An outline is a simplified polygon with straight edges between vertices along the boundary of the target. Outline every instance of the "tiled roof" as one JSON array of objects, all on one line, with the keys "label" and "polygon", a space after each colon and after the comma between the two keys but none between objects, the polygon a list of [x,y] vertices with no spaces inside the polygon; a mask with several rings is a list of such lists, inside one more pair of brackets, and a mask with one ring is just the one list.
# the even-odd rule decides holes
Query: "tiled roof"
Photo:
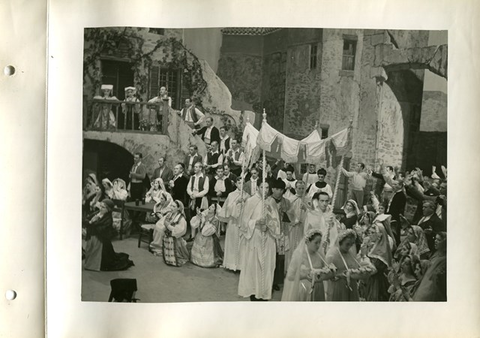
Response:
[{"label": "tiled roof", "polygon": [[224,35],[261,35],[261,36],[270,34],[281,29],[282,28],[272,28],[252,27],[233,27],[229,28],[225,28],[221,30]]}]

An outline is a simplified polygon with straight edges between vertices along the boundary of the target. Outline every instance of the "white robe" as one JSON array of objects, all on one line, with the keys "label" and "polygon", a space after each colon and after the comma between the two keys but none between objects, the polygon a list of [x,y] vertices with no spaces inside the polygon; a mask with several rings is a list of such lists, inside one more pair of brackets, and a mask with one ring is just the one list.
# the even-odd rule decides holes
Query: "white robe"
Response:
[{"label": "white robe", "polygon": [[[285,269],[288,269],[289,264],[292,258],[294,252],[300,242],[304,237],[304,224],[306,216],[306,207],[302,208],[306,201],[305,197],[294,196],[294,198],[290,201],[292,202],[291,211],[290,211],[292,216],[288,235],[289,239],[289,249],[285,255]],[[298,223],[298,225],[294,225]]]},{"label": "white robe", "polygon": [[[218,214],[218,217],[220,221],[227,223],[225,241],[223,266],[228,269],[235,271],[240,269],[240,234],[239,230],[240,222],[239,218],[241,209],[241,204],[236,202],[242,197],[242,192],[237,189],[229,194],[222,208]],[[243,192],[244,197],[248,196],[247,192]]]},{"label": "white robe", "polygon": [[[247,200],[245,204],[244,211],[241,217],[240,229],[243,233],[246,240],[244,253],[241,264],[241,271],[239,281],[238,294],[243,297],[248,297],[253,295],[257,298],[265,299],[266,300],[271,299],[274,274],[276,259],[276,239],[280,233],[280,224],[277,211],[273,203],[275,203],[271,197],[266,199],[265,204],[265,215],[262,205],[262,198],[257,194]],[[267,224],[267,231],[263,232],[255,226],[255,222],[265,217]]]}]

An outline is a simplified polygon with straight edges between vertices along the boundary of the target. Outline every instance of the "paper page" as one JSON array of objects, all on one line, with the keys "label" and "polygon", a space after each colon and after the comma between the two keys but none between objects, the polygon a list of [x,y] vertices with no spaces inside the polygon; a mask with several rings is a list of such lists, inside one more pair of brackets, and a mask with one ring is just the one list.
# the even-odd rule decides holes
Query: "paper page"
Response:
[{"label": "paper page", "polygon": [[[1,226],[3,237],[3,243],[0,247],[2,262],[0,269],[0,337],[42,337],[44,333],[44,173],[45,136],[44,132],[45,118],[46,62],[45,58],[46,42],[46,1],[23,2],[11,0],[3,3],[0,7],[0,43],[1,47],[0,58],[0,132],[2,136],[0,144],[0,168],[3,178],[0,194]],[[16,69],[12,76],[4,74],[4,68],[10,65]],[[7,290],[16,291],[16,298],[12,300],[5,299]]]},{"label": "paper page", "polygon": [[[246,2],[208,1],[136,1],[126,5],[116,1],[51,1],[49,9],[49,69],[48,174],[47,293],[48,334],[52,337],[77,336],[100,337],[162,336],[171,335],[183,337],[264,336],[288,337],[347,336],[413,336],[468,337],[479,336],[479,323],[477,280],[475,235],[480,231],[468,220],[474,220],[477,175],[475,152],[478,148],[475,133],[478,128],[477,110],[478,66],[477,62],[478,48],[474,35],[478,27],[478,6],[472,2],[461,3],[404,1],[398,2],[364,1],[357,3],[342,1],[279,1]],[[308,304],[271,302],[259,304],[245,302],[161,303],[114,304],[105,302],[109,294],[100,302],[81,302],[82,278],[80,228],[83,134],[82,130],[84,29],[91,27],[125,27],[164,28],[225,27],[303,27],[363,29],[448,30],[449,65],[448,88],[448,160],[450,200],[449,213],[448,303],[322,303]],[[208,45],[218,47],[218,41],[209,41]],[[173,285],[158,285],[165,289],[177,287]]]}]

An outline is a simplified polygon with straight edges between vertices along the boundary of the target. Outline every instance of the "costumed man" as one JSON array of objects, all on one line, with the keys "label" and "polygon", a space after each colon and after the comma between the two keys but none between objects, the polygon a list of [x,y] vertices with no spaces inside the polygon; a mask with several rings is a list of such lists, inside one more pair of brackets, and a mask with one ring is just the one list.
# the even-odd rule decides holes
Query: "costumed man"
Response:
[{"label": "costumed man", "polygon": [[208,117],[204,120],[206,125],[202,128],[198,130],[193,130],[193,135],[198,135],[206,145],[213,143],[215,141],[218,143],[216,144],[220,143],[220,133],[218,129],[213,124],[213,119],[212,117]]},{"label": "costumed man", "polygon": [[273,289],[277,291],[280,290],[279,284],[283,284],[286,272],[285,263],[285,254],[289,249],[289,241],[290,217],[294,217],[292,214],[292,206],[290,201],[283,197],[285,190],[285,182],[281,179],[272,180],[271,187],[272,193],[271,197],[274,199],[280,222],[280,234],[276,241],[277,247],[276,262],[274,274]]},{"label": "costumed man", "polygon": [[188,205],[187,185],[189,181],[188,177],[184,173],[184,167],[183,163],[177,163],[174,167],[173,171],[174,175],[172,179],[168,183],[171,193],[173,200],[177,200],[181,201],[184,205]]},{"label": "costumed man", "polygon": [[230,144],[231,140],[229,134],[228,136],[226,126],[221,126],[219,129],[220,138],[219,147],[221,154],[225,155],[226,153],[230,148]]},{"label": "costumed man", "polygon": [[[139,119],[140,105],[134,103],[141,102],[136,96],[136,87],[130,86],[125,88],[125,100],[121,105],[123,114],[119,116],[119,129],[132,130],[139,130]],[[121,118],[124,121],[120,121]]]},{"label": "costumed man", "polygon": [[230,169],[231,172],[237,176],[240,176],[242,171],[242,167],[244,160],[244,152],[241,151],[239,143],[236,139],[231,139],[230,142],[231,148],[226,152],[225,157],[225,163],[229,165]]},{"label": "costumed man", "polygon": [[186,170],[186,175],[190,176],[194,174],[193,166],[194,168],[195,163],[199,162],[203,163],[203,161],[202,156],[198,154],[198,148],[196,145],[192,145],[190,146],[189,147],[189,152],[185,159],[184,164],[184,166]]},{"label": "costumed man", "polygon": [[[135,201],[140,200],[144,197],[144,180],[146,176],[146,170],[145,166],[142,162],[142,157],[143,157],[141,153],[135,153],[134,156],[134,165],[133,165],[129,175],[130,181],[129,187],[127,189],[130,194],[131,200]],[[132,212],[132,222],[136,222],[137,217],[138,219],[139,214],[138,212]],[[126,232],[127,238],[130,234],[130,229],[128,229],[124,232]]]},{"label": "costumed man", "polygon": [[[111,129],[115,129],[117,125],[115,115],[112,110],[112,105],[108,103],[102,103],[100,106],[100,111],[94,123],[94,128],[98,128],[104,130]],[[118,101],[117,97],[113,96],[113,85],[109,84],[102,84],[101,88],[103,95],[95,96],[94,98],[95,100]]]},{"label": "costumed man", "polygon": [[223,169],[223,155],[219,152],[218,147],[218,143],[217,141],[213,141],[210,145],[210,151],[208,151],[204,159],[204,163],[205,171],[212,179],[215,174],[217,169],[217,168],[222,167]]},{"label": "costumed man", "polygon": [[[246,201],[241,221],[240,230],[243,234],[246,240],[244,251],[241,264],[241,271],[239,281],[238,294],[243,297],[250,297],[251,301],[267,300],[271,299],[276,257],[276,240],[280,234],[280,222],[273,198],[267,198],[269,186],[266,182],[260,184],[256,194]],[[265,199],[262,202],[262,194]]]},{"label": "costumed man", "polygon": [[162,130],[163,116],[164,115],[168,114],[168,110],[171,106],[172,99],[168,95],[168,93],[165,86],[160,87],[159,95],[149,100],[148,103],[153,105],[150,105],[150,113],[149,119],[150,131]]},{"label": "costumed man", "polygon": [[[197,209],[206,210],[208,207],[208,201],[206,196],[209,190],[209,180],[208,176],[203,174],[203,165],[201,162],[197,162],[194,166],[194,175],[191,176],[187,187],[187,193],[190,198],[190,217],[195,217]],[[188,241],[195,239],[195,229],[191,227],[191,237]]]},{"label": "costumed man", "polygon": [[191,129],[200,129],[200,124],[204,121],[205,117],[205,116],[198,108],[197,109],[193,103],[191,98],[187,98],[186,100],[185,98],[185,103],[184,108],[178,113],[181,117]]}]

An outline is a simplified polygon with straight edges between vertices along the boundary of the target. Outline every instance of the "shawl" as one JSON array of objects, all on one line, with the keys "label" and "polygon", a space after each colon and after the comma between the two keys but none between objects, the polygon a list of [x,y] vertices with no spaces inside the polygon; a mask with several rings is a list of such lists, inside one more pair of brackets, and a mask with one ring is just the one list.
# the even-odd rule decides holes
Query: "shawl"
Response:
[{"label": "shawl", "polygon": [[392,265],[392,254],[388,237],[387,233],[383,225],[377,223],[372,226],[375,230],[377,234],[377,239],[374,244],[367,256],[378,259],[383,262],[389,269]]}]

